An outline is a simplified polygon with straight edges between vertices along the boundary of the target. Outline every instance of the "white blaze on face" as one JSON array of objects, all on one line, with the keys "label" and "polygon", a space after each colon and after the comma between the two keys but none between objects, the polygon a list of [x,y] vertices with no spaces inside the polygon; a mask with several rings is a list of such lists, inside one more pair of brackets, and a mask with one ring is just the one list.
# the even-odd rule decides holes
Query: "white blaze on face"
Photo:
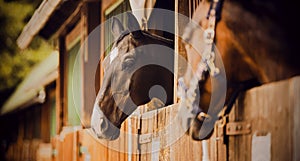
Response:
[{"label": "white blaze on face", "polygon": [[118,53],[118,48],[116,47],[111,51],[110,56],[110,64],[111,64],[113,60],[117,57]]}]

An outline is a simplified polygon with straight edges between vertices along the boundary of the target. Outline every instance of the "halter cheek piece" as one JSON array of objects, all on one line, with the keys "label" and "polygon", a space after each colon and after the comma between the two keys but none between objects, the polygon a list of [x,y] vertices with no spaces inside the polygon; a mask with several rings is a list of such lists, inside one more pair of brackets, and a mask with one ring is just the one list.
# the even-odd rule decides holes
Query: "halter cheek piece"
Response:
[{"label": "halter cheek piece", "polygon": [[[184,82],[183,76],[178,79],[178,96],[180,99],[180,105],[186,108],[194,117],[200,121],[204,121],[204,119],[209,119],[212,117],[205,113],[204,113],[202,109],[198,107],[198,102],[196,102],[201,100],[199,98],[197,101],[197,96],[198,82],[204,79],[204,75],[207,70],[212,77],[216,77],[220,71],[216,66],[214,62],[215,60],[215,55],[213,47],[213,43],[215,38],[215,28],[216,24],[221,18],[221,12],[223,0],[212,0],[210,6],[207,16],[208,22],[208,27],[204,30],[203,39],[205,43],[205,46],[201,61],[197,64],[197,69],[194,75],[191,79],[188,87]],[[184,35],[183,38],[189,45],[191,40],[190,38],[197,27],[194,23],[189,23],[190,28],[186,28],[188,35]]]}]

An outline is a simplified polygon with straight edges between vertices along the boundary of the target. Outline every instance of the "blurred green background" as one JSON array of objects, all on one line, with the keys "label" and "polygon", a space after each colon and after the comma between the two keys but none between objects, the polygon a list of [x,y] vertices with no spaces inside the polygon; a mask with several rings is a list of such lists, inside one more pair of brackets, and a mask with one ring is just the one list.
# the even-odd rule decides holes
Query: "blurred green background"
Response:
[{"label": "blurred green background", "polygon": [[52,46],[42,38],[36,36],[30,45],[26,50],[20,50],[17,45],[16,41],[22,30],[33,14],[36,8],[38,7],[42,0],[0,0],[0,108],[4,102],[28,73],[35,64],[39,62],[45,58],[50,54],[52,50]]}]

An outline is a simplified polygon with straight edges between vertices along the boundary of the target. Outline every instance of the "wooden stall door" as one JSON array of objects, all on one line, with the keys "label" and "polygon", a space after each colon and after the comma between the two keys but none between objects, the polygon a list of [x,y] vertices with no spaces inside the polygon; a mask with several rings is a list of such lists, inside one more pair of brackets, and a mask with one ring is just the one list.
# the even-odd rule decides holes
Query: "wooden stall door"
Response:
[{"label": "wooden stall door", "polygon": [[78,136],[77,132],[76,127],[64,127],[64,129],[60,134],[55,137],[53,137],[51,141],[52,147],[52,161],[77,161],[78,157],[79,150],[78,145]]},{"label": "wooden stall door", "polygon": [[[178,122],[173,122],[178,110],[178,105],[172,105],[158,110],[150,111],[144,111],[141,108],[125,121],[122,126],[121,131],[133,134],[140,134],[139,137],[132,136],[131,138],[127,135],[122,135],[116,140],[112,141],[98,140],[94,137],[89,129],[82,130],[78,131],[78,161],[83,161],[87,160],[94,161],[129,161],[127,160],[136,161],[167,161],[171,160],[173,161],[202,160],[202,144],[198,141],[194,141],[187,135],[183,133],[179,126]],[[170,131],[164,131],[165,128],[173,129]],[[211,143],[208,141],[209,148]],[[110,146],[114,146],[113,150]],[[172,140],[173,138],[173,142],[169,142]],[[209,150],[210,154],[211,150]]]},{"label": "wooden stall door", "polygon": [[202,160],[202,143],[199,141],[193,141],[190,136],[184,133],[184,131],[180,127],[180,120],[176,117],[178,113],[178,104],[174,104],[176,105],[171,105],[158,110],[149,111],[141,110],[140,122],[139,125],[140,125],[139,146],[140,156],[139,154],[140,161],[173,161]]},{"label": "wooden stall door", "polygon": [[300,161],[300,156],[299,152],[300,146],[300,116],[299,118],[300,110],[300,77],[295,77],[288,80],[267,84],[247,91],[244,96],[240,97],[235,107],[231,113],[229,119],[230,123],[239,123],[243,122],[251,125],[251,133],[240,135],[229,135],[229,161],[249,161],[253,160],[276,161],[281,161],[285,160],[294,161]]},{"label": "wooden stall door", "polygon": [[[118,139],[113,141],[99,140],[94,136],[93,135],[91,129],[86,129],[84,130],[78,131],[78,144],[79,152],[78,161],[84,161],[88,160],[91,161],[126,161],[127,159],[127,155],[128,154],[124,153],[124,148],[127,144],[126,143],[126,139],[122,138],[122,137]],[[111,148],[111,146],[116,147],[118,148]],[[121,130],[124,130],[124,126],[123,126]]]}]

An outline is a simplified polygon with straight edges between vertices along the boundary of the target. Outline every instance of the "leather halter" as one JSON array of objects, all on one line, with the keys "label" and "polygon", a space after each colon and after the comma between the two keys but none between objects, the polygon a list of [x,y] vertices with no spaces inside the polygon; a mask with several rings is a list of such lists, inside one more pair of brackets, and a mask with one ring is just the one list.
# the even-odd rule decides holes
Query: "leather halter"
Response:
[{"label": "leather halter", "polygon": [[[212,0],[209,10],[207,14],[208,23],[208,27],[204,31],[204,35],[203,39],[205,43],[205,46],[201,61],[198,63],[195,75],[191,79],[188,87],[185,83],[183,77],[179,78],[178,83],[178,95],[180,98],[180,105],[181,109],[185,109],[181,112],[188,112],[187,119],[195,118],[202,122],[206,119],[214,123],[214,121],[218,119],[217,113],[221,112],[223,105],[220,106],[222,100],[215,104],[219,106],[212,110],[214,115],[212,117],[208,114],[203,112],[203,110],[199,109],[197,101],[200,101],[200,99],[197,100],[197,93],[198,85],[199,81],[203,80],[205,72],[209,71],[210,75],[216,79],[220,81],[224,80],[223,73],[219,76],[220,70],[216,67],[215,62],[215,56],[213,44],[215,37],[215,30],[216,24],[220,19],[223,0]],[[189,23],[190,28],[186,28],[188,35],[183,35],[183,40],[189,44],[191,44],[191,37],[197,26],[195,24]],[[187,123],[189,124],[189,120]]]},{"label": "leather halter", "polygon": [[[190,81],[190,86],[185,85],[184,80],[181,76],[178,81],[179,89],[178,88],[179,97],[186,103],[187,107],[187,108],[191,108],[195,109],[193,111],[199,107],[195,107],[195,101],[197,96],[196,91],[198,86],[198,82],[202,80],[203,80],[205,72],[209,71],[211,76],[213,77],[219,74],[219,70],[215,65],[214,60],[215,62],[215,54],[213,50],[213,44],[215,37],[215,29],[216,23],[220,20],[222,4],[223,0],[212,0],[211,3],[209,10],[206,17],[208,20],[208,25],[207,29],[204,30],[204,35],[203,39],[206,44],[204,51],[202,55],[202,59],[198,64],[197,69],[195,74]],[[193,33],[193,30],[197,27],[191,23],[189,28],[187,28],[188,32],[189,33]],[[191,41],[190,38],[192,34],[188,34],[190,35],[183,35],[183,39],[187,42],[189,43]],[[200,117],[204,116],[209,117],[209,115],[205,114],[202,112],[199,113]]]}]

